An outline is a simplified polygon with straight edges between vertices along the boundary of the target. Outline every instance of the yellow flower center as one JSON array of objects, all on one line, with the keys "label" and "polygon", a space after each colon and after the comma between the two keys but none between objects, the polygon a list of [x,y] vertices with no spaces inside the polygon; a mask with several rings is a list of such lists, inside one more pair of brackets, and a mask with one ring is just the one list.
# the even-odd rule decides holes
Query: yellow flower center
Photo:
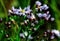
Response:
[{"label": "yellow flower center", "polygon": [[26,12],[24,11],[26,10],[22,10],[22,13]]}]

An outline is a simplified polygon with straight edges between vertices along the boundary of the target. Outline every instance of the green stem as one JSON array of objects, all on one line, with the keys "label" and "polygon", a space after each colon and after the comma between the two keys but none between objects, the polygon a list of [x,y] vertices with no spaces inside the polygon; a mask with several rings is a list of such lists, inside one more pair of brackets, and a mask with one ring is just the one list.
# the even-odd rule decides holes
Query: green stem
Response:
[{"label": "green stem", "polygon": [[57,29],[60,30],[60,25],[59,22],[60,24],[59,20],[60,22],[59,18],[60,14],[59,10],[58,10],[56,5],[57,5],[55,0],[53,0],[54,2],[51,1],[51,3],[50,7],[52,8],[55,13],[55,20],[57,24]]},{"label": "green stem", "polygon": [[0,0],[1,3],[5,12],[5,16],[7,19],[7,11],[3,2],[3,0]]}]

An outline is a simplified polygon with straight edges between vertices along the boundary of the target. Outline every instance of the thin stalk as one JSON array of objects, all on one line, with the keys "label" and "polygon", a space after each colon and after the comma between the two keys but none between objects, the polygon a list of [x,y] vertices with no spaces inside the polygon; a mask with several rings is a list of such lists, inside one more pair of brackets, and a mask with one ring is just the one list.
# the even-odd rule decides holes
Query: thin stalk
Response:
[{"label": "thin stalk", "polygon": [[60,24],[59,20],[60,22],[59,18],[60,14],[57,8],[55,0],[54,1],[53,3],[51,0],[51,5],[50,6],[53,10],[55,13],[55,20],[57,24],[57,29],[60,30],[60,26],[59,22]]},{"label": "thin stalk", "polygon": [[4,18],[5,16],[7,19],[7,11],[3,2],[3,0],[0,0],[1,4],[3,7],[5,14]]}]

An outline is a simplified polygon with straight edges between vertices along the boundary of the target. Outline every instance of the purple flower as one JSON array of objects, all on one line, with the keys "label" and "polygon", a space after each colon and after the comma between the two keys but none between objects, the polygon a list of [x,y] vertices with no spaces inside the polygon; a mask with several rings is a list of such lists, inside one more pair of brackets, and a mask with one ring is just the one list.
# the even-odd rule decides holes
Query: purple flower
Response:
[{"label": "purple flower", "polygon": [[51,17],[51,21],[54,21],[56,19],[52,18]]},{"label": "purple flower", "polygon": [[39,5],[40,7],[41,3],[42,2],[37,1],[36,0],[36,5]]}]

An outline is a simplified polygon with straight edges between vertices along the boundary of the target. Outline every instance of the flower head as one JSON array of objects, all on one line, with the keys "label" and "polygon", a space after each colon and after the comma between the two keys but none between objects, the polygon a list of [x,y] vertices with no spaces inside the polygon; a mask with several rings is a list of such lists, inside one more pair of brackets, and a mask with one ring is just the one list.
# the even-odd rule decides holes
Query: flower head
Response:
[{"label": "flower head", "polygon": [[36,5],[39,5],[40,7],[41,3],[42,2],[37,1],[36,0]]},{"label": "flower head", "polygon": [[27,36],[28,34],[28,32],[24,32],[24,35]]},{"label": "flower head", "polygon": [[54,21],[56,19],[52,18],[51,17],[51,21]]},{"label": "flower head", "polygon": [[29,36],[27,32],[22,32],[24,33],[20,33],[20,37],[25,38],[26,38],[27,35],[28,37],[28,39],[33,39],[33,38],[30,34]]},{"label": "flower head", "polygon": [[43,6],[44,10],[47,10],[49,8],[45,3]]},{"label": "flower head", "polygon": [[32,39],[34,38],[30,35],[29,34],[28,39]]},{"label": "flower head", "polygon": [[23,33],[20,33],[20,37],[26,38],[25,37]]},{"label": "flower head", "polygon": [[40,13],[36,15],[41,18],[42,16],[42,14]]},{"label": "flower head", "polygon": [[53,33],[59,37],[60,37],[60,32],[59,31],[54,29],[53,31],[52,29],[52,33]]}]

